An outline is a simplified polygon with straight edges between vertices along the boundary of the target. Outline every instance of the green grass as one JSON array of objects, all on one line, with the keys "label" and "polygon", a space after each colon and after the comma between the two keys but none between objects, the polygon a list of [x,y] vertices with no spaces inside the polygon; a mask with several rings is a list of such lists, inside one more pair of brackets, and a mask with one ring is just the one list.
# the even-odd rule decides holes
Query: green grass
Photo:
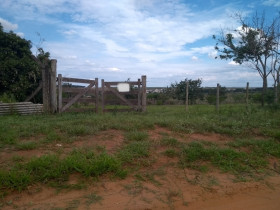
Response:
[{"label": "green grass", "polygon": [[126,171],[122,169],[121,162],[116,158],[105,153],[96,154],[90,151],[75,150],[70,154],[62,159],[57,155],[46,155],[39,157],[35,157],[25,163],[19,163],[9,170],[4,170],[0,171],[0,189],[15,189],[20,191],[24,189],[33,182],[50,183],[58,182],[59,183],[64,182],[68,180],[70,174],[75,172],[81,174],[86,177],[94,177],[98,178],[104,174],[110,173],[117,177],[124,178],[126,175]]},{"label": "green grass", "polygon": [[242,173],[243,174],[250,174],[256,170],[265,168],[268,164],[267,160],[259,156],[255,153],[248,153],[240,151],[237,151],[231,148],[220,148],[216,146],[206,147],[202,144],[198,142],[192,142],[184,147],[181,152],[180,160],[183,167],[189,167],[195,169],[204,170],[201,166],[205,167],[205,163],[209,162],[224,172],[230,172],[237,175]]},{"label": "green grass", "polygon": [[145,158],[149,157],[150,153],[150,143],[148,142],[135,142],[135,141],[126,145],[119,151],[118,156],[122,162],[127,163],[133,164],[141,162],[142,159]]},{"label": "green grass", "polygon": [[90,113],[66,113],[55,115],[51,115],[19,116],[15,115],[7,116],[1,116],[0,123],[0,146],[16,144],[22,138],[42,136],[46,136],[46,141],[60,141],[62,137],[69,138],[76,136],[80,136],[91,135],[103,130],[114,129],[128,131],[128,138],[147,138],[147,134],[143,130],[153,129],[155,125],[166,127],[174,131],[183,133],[202,132],[213,132],[235,136],[249,136],[256,133],[270,137],[279,139],[280,111],[263,108],[257,106],[253,106],[248,110],[244,105],[222,105],[219,114],[215,110],[214,106],[203,105],[189,106],[189,112],[185,112],[184,106],[149,106],[146,113],[117,113],[117,116],[110,113],[100,114]]},{"label": "green grass", "polygon": [[125,139],[129,141],[142,141],[147,140],[149,136],[148,135],[146,132],[138,131],[130,131],[125,134]]},{"label": "green grass", "polygon": [[[215,107],[206,105],[189,106],[189,110],[187,113],[184,106],[148,106],[146,114],[133,112],[96,114],[92,113],[67,113],[52,115],[43,115],[25,116],[13,115],[0,117],[0,152],[12,148],[16,150],[30,150],[51,145],[58,142],[69,143],[81,137],[98,134],[98,132],[113,129],[123,131],[125,142],[115,154],[107,154],[104,148],[100,151],[76,150],[70,153],[62,154],[55,151],[51,154],[33,158],[29,160],[21,157],[15,157],[9,166],[2,166],[0,172],[0,189],[4,191],[9,189],[14,190],[23,190],[28,186],[38,182],[49,184],[67,188],[66,182],[71,173],[78,173],[87,178],[93,177],[98,178],[106,174],[110,174],[116,177],[125,178],[129,170],[145,166],[153,159],[153,150],[161,146],[168,147],[162,155],[178,159],[182,167],[189,167],[207,173],[213,166],[224,172],[236,174],[244,174],[249,176],[255,173],[262,173],[268,166],[268,158],[273,157],[280,159],[280,110],[267,107],[263,108],[256,105],[250,105],[248,109],[243,105],[221,105],[219,113],[215,112]],[[223,147],[207,142],[185,144],[181,143],[171,135],[163,135],[159,145],[154,145],[149,139],[148,131],[154,128],[156,125],[181,134],[202,133],[216,133],[228,135],[237,140]],[[255,136],[261,139],[263,140],[256,140]],[[145,181],[148,178],[144,176]]]},{"label": "green grass", "polygon": [[168,157],[173,158],[177,156],[178,154],[176,150],[172,149],[168,149],[166,150],[165,150],[163,154]]},{"label": "green grass", "polygon": [[175,147],[179,145],[179,141],[176,139],[172,137],[163,137],[160,142],[162,144],[160,145]]},{"label": "green grass", "polygon": [[278,140],[270,139],[265,140],[247,139],[239,139],[235,141],[228,144],[232,147],[235,148],[240,148],[244,147],[249,148],[249,149],[251,152],[263,157],[269,156],[273,156],[279,158],[280,158],[280,143]]},{"label": "green grass", "polygon": [[39,146],[38,143],[34,142],[21,142],[17,144],[16,143],[16,148],[19,150],[31,150],[35,149]]}]

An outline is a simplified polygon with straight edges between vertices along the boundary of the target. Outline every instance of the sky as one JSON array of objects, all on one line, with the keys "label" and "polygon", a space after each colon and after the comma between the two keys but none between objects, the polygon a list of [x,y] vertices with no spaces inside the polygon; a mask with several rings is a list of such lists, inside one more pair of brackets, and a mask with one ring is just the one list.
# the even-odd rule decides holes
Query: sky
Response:
[{"label": "sky", "polygon": [[[45,1],[39,0],[0,0],[0,22],[6,31],[12,30],[21,37],[31,41],[33,45],[32,51],[35,55],[39,46],[50,53],[52,59],[57,59],[57,73],[67,77],[92,79],[97,78],[107,81],[125,81],[129,79],[134,82],[143,75],[147,75],[147,87],[166,87],[173,83],[188,79],[202,79],[202,86],[213,87],[219,84],[226,87],[245,87],[248,81],[251,87],[261,87],[262,79],[256,71],[243,65],[236,65],[233,61],[214,59],[217,54],[214,48],[216,42],[211,37],[220,33],[221,29],[226,28],[236,29],[240,26],[232,16],[235,12],[239,12],[246,17],[250,17],[257,11],[261,13],[264,11],[268,18],[275,16],[280,9],[280,0],[274,0],[137,0],[49,0]],[[271,80],[268,86],[272,86]]]}]

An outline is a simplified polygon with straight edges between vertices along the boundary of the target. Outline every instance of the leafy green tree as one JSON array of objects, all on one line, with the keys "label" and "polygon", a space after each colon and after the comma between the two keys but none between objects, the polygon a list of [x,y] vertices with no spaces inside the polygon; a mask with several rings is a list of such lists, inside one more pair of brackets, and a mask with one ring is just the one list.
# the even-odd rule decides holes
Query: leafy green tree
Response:
[{"label": "leafy green tree", "polygon": [[41,78],[41,71],[36,60],[35,56],[32,55],[31,48],[32,47],[31,42],[24,39],[18,36],[14,33],[12,31],[8,32],[4,31],[2,26],[0,23],[0,95],[7,94],[15,97],[16,101],[22,101],[35,90],[38,86],[39,82]]},{"label": "leafy green tree", "polygon": [[170,87],[167,90],[167,94],[169,94],[172,98],[180,100],[186,100],[186,84],[187,80],[189,84],[189,100],[190,104],[195,104],[196,100],[199,99],[203,100],[203,94],[201,86],[202,82],[202,80],[200,79],[194,80],[188,79],[190,80],[186,79],[178,83],[172,83]]},{"label": "leafy green tree", "polygon": [[[267,88],[267,79],[269,75],[273,70],[274,66],[278,61],[275,63],[277,57],[280,53],[278,46],[279,45],[280,31],[280,12],[277,16],[270,20],[265,18],[265,15],[260,15],[256,13],[250,20],[247,20],[239,14],[236,15],[237,19],[240,23],[240,27],[230,32],[225,33],[222,31],[219,37],[214,36],[212,37],[218,41],[215,48],[219,53],[219,59],[231,59],[237,63],[242,64],[246,64],[250,67],[258,72],[261,77],[263,81],[263,96],[262,105],[264,105],[264,101],[265,95]],[[220,43],[223,46],[219,46]]]}]

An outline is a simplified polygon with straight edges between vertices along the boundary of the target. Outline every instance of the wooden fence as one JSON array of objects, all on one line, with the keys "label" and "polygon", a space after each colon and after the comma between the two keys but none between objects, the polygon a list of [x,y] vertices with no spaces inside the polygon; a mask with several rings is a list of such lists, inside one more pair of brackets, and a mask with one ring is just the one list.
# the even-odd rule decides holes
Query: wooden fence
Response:
[{"label": "wooden fence", "polygon": [[[60,113],[71,110],[72,111],[80,111],[93,110],[97,113],[99,108],[99,104],[102,103],[102,112],[108,111],[105,106],[109,104],[113,105],[116,101],[111,101],[105,96],[111,93],[124,103],[129,106],[131,110],[146,111],[146,76],[142,76],[142,80],[138,79],[138,81],[132,82],[106,82],[102,79],[102,87],[98,88],[98,78],[94,78],[96,80],[63,77],[60,73],[57,78],[57,61],[53,58],[49,65],[41,65],[42,71],[42,81],[37,89],[25,100],[26,102],[30,100],[38,93],[42,90],[43,94],[43,111],[49,113]],[[70,107],[76,103],[84,103],[94,105],[94,108],[76,108]],[[119,92],[116,87],[120,84],[127,84],[131,89],[127,92]],[[88,86],[74,85],[71,83],[77,83],[88,84]],[[136,98],[126,97],[126,95],[136,95],[138,96]],[[101,94],[101,102],[99,99]]]},{"label": "wooden fence", "polygon": [[[115,82],[105,82],[102,78],[101,87],[101,94],[102,112],[115,111],[132,111],[130,110],[146,112],[146,76],[142,76],[140,81],[140,79],[136,80],[138,81]],[[106,105],[122,105],[127,106],[130,108],[114,109],[110,109],[106,108]],[[120,90],[122,86],[128,88],[125,90]]]},{"label": "wooden fence", "polygon": [[[58,111],[59,113],[67,111],[74,103],[80,102],[89,104],[90,103],[95,104],[95,111],[97,114],[98,110],[99,101],[98,84],[98,78],[95,78],[95,80],[82,79],[74,78],[63,77],[60,73],[57,78],[58,84]],[[83,83],[89,84],[87,87],[75,86],[72,85],[72,83]],[[66,94],[66,93],[71,96],[63,99],[63,93]],[[77,109],[74,111],[85,111],[85,108],[81,109]],[[63,82],[68,84],[64,85],[63,86]],[[93,110],[91,109],[93,108],[89,109],[87,110]]]}]

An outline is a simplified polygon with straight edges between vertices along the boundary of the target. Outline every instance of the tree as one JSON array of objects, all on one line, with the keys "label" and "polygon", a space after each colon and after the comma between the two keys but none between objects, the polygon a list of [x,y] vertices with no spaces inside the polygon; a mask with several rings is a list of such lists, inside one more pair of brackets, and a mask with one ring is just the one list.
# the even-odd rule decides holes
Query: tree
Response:
[{"label": "tree", "polygon": [[[273,70],[273,63],[275,60],[275,56],[280,54],[278,46],[279,44],[280,30],[280,13],[275,17],[271,20],[266,19],[265,14],[260,15],[257,13],[249,20],[247,20],[239,14],[236,14],[236,17],[239,22],[241,26],[234,30],[228,33],[224,33],[224,29],[221,33],[219,37],[213,36],[217,41],[215,49],[219,52],[219,59],[231,59],[237,63],[242,64],[246,64],[250,67],[257,71],[261,77],[263,81],[263,96],[262,105],[264,105],[264,99],[267,88],[267,79],[269,75]],[[218,46],[222,43],[222,47]]]},{"label": "tree", "polygon": [[[205,94],[206,92],[206,99],[209,104],[214,105],[216,104],[217,94],[217,89],[215,88],[205,88],[204,91]],[[227,98],[227,91],[226,87],[220,87],[219,92],[219,101],[220,103],[224,102]]]},{"label": "tree", "polygon": [[[22,101],[36,89],[41,79],[41,71],[36,61],[37,59],[32,55],[31,48],[32,47],[31,42],[24,39],[18,36],[14,33],[12,31],[8,32],[4,32],[2,25],[0,23],[0,95],[6,94],[11,95],[15,97],[17,101]],[[43,50],[39,55],[42,57]]]},{"label": "tree", "polygon": [[168,94],[175,99],[182,100],[184,100],[185,102],[186,96],[186,83],[188,80],[189,86],[189,98],[190,104],[195,104],[196,100],[199,99],[203,99],[203,95],[201,86],[202,82],[202,80],[200,79],[194,80],[188,79],[190,80],[186,79],[178,83],[172,83],[170,87],[168,89]]},{"label": "tree", "polygon": [[[275,53],[272,57],[272,71],[271,73],[273,78],[274,84],[273,83],[274,87],[274,103],[277,104],[278,102],[278,91],[279,81],[280,65],[280,55],[279,53]],[[279,52],[279,49],[280,39],[278,36],[278,42],[279,44],[277,46],[275,51],[278,52]]]}]

